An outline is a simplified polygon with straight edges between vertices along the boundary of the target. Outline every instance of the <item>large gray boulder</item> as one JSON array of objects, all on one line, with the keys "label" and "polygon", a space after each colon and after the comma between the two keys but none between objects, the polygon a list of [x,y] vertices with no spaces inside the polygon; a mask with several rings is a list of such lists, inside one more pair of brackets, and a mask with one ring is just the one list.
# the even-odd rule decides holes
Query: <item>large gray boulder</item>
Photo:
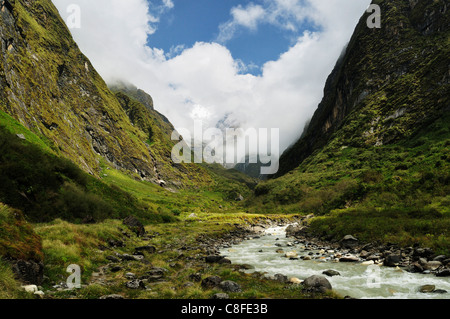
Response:
[{"label": "large gray boulder", "polygon": [[397,254],[391,254],[387,256],[386,256],[383,265],[389,267],[394,267],[398,266],[401,261],[401,256]]},{"label": "large gray boulder", "polygon": [[338,271],[332,270],[327,270],[321,273],[323,274],[330,277],[336,276],[340,276],[341,275]]},{"label": "large gray boulder", "polygon": [[144,282],[142,280],[136,279],[137,280],[132,280],[126,283],[126,286],[128,289],[132,289],[136,290],[140,289],[144,289],[146,288]]},{"label": "large gray boulder", "polygon": [[358,239],[357,239],[351,235],[346,235],[340,242],[340,246],[345,249],[352,249],[356,247],[359,243]]},{"label": "large gray boulder", "polygon": [[333,289],[330,283],[325,277],[321,276],[314,275],[304,280],[303,285],[305,290],[309,292],[318,293],[324,293]]},{"label": "large gray boulder", "polygon": [[211,276],[202,280],[201,284],[202,288],[207,289],[213,289],[219,286],[222,281],[222,280],[220,277],[216,276]]},{"label": "large gray boulder", "polygon": [[19,280],[26,284],[35,285],[41,285],[43,281],[44,275],[44,264],[41,262],[37,262],[30,260],[15,260],[11,262],[13,271]]},{"label": "large gray boulder", "polygon": [[235,293],[242,292],[240,285],[235,282],[227,280],[220,283],[220,288],[225,292]]},{"label": "large gray boulder", "polygon": [[306,227],[305,226],[297,225],[291,225],[287,227],[285,233],[286,231],[286,237],[297,237],[305,234]]}]

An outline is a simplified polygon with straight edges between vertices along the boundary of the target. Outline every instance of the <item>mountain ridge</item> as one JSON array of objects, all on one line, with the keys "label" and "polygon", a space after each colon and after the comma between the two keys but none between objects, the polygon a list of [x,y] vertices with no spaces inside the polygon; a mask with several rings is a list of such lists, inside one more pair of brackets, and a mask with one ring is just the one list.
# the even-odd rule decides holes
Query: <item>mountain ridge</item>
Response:
[{"label": "mountain ridge", "polygon": [[[446,1],[402,1],[373,1],[381,7],[383,25],[381,29],[369,29],[366,24],[368,13],[364,14],[357,26],[344,55],[340,58],[326,82],[323,99],[301,138],[282,155],[280,161],[280,170],[276,176],[281,176],[295,168],[311,154],[331,140],[332,135],[340,129],[347,116],[352,112],[361,112],[364,108],[368,118],[376,119],[368,108],[385,112],[393,112],[382,119],[378,119],[374,125],[365,125],[366,131],[357,130],[348,133],[348,140],[357,133],[367,135],[354,142],[359,145],[369,144],[376,145],[395,142],[428,122],[420,120],[426,110],[435,120],[439,115],[434,116],[433,111],[442,112],[449,104],[447,89],[449,84],[448,60],[448,39],[443,34],[448,33],[449,21]],[[423,75],[420,69],[437,74],[433,78],[438,80],[422,84]],[[395,104],[399,106],[393,111],[388,101],[399,97]],[[392,129],[383,122],[396,122],[397,127]],[[434,90],[434,94],[428,94],[427,90]],[[400,88],[402,93],[392,92]],[[372,101],[373,105],[367,105],[367,101]],[[387,54],[383,48],[390,48]],[[421,51],[426,48],[430,50]]]}]

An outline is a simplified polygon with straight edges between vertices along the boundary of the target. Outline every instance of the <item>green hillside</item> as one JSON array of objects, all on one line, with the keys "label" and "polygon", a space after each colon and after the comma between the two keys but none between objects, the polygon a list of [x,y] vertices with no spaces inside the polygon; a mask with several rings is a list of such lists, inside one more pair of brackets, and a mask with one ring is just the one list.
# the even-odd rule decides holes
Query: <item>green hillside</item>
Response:
[{"label": "green hillside", "polygon": [[312,222],[314,233],[330,239],[339,239],[349,233],[368,241],[399,242],[406,245],[417,243],[431,245],[448,253],[450,246],[450,201],[450,119],[449,98],[450,86],[448,68],[450,61],[449,30],[449,16],[443,9],[444,1],[421,1],[415,4],[408,1],[374,1],[381,6],[383,14],[383,28],[370,30],[366,25],[367,14],[361,19],[343,57],[338,62],[325,85],[324,98],[301,139],[281,156],[279,177],[257,185],[254,198],[247,204],[252,211],[270,211],[324,215]]}]

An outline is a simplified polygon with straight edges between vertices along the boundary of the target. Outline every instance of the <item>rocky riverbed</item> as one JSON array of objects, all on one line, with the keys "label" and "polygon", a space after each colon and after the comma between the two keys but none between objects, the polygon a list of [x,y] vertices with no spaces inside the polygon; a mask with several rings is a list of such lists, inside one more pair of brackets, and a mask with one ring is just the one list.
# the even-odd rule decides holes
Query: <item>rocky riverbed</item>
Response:
[{"label": "rocky riverbed", "polygon": [[247,265],[248,271],[254,271],[265,272],[275,280],[284,280],[296,283],[304,283],[310,276],[318,276],[323,282],[321,286],[327,286],[325,280],[330,282],[335,290],[343,295],[360,298],[450,298],[450,260],[448,256],[438,255],[428,248],[416,247],[400,247],[396,245],[382,245],[361,243],[351,235],[346,236],[338,242],[327,242],[308,236],[307,227],[307,220],[314,216],[307,216],[297,223],[287,226],[266,228],[265,232],[255,239],[236,245],[224,245],[220,253],[234,263]]}]

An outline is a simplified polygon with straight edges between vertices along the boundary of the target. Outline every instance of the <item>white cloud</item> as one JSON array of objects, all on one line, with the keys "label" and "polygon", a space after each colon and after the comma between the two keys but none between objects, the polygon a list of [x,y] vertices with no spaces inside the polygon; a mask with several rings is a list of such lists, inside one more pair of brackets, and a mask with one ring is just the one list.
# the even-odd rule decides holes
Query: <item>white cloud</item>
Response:
[{"label": "white cloud", "polygon": [[172,9],[174,6],[174,2],[173,4],[172,0],[163,0],[163,2],[164,6],[170,9]]},{"label": "white cloud", "polygon": [[232,38],[239,27],[243,27],[247,28],[251,30],[256,30],[257,26],[260,22],[267,15],[265,10],[262,6],[251,3],[244,8],[241,4],[231,9],[231,13],[232,19],[229,21],[219,26],[220,33],[217,39],[218,43],[222,43],[226,42]]},{"label": "white cloud", "polygon": [[[283,150],[299,137],[307,120],[311,117],[322,97],[324,84],[344,46],[348,42],[357,22],[371,0],[264,0],[261,5],[252,4],[246,7],[237,7],[231,14],[233,27],[238,26],[254,29],[265,20],[286,29],[295,28],[306,19],[318,26],[320,31],[301,34],[289,50],[281,55],[277,61],[269,61],[262,68],[262,76],[245,74],[246,66],[240,61],[234,59],[225,45],[200,42],[189,48],[175,47],[169,52],[147,47],[147,37],[157,29],[161,6],[151,6],[146,0],[95,0],[53,0],[64,17],[66,5],[73,3],[79,4],[82,9],[82,29],[72,29],[74,38],[99,72],[107,81],[116,78],[124,78],[151,94],[154,99],[156,109],[167,116],[176,127],[192,128],[194,118],[204,118],[214,127],[220,121],[225,119],[246,128],[280,128],[281,146]],[[160,2],[168,9],[171,1]]]},{"label": "white cloud", "polygon": [[311,16],[311,8],[309,3],[301,0],[261,0],[263,5],[255,4],[252,2],[245,7],[239,5],[231,9],[231,19],[219,26],[220,32],[217,38],[218,43],[224,43],[233,38],[240,29],[248,29],[252,31],[256,30],[260,24],[269,24],[285,30],[293,31],[297,31],[300,24],[307,18]]}]

